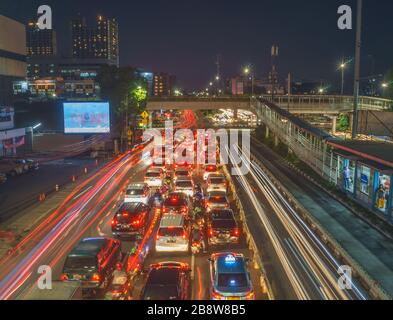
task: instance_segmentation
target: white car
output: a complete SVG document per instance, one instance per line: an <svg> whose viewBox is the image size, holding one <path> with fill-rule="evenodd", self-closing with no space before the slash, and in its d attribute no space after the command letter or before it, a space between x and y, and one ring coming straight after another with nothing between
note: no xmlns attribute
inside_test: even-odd
<svg viewBox="0 0 393 320"><path fill-rule="evenodd" d="M176 182L178 180L190 179L192 175L191 176L191 172L187 169L185 168L178 168L180 169L176 169L174 173L174 182Z"/></svg>
<svg viewBox="0 0 393 320"><path fill-rule="evenodd" d="M146 205L148 205L150 197L150 189L148 185L144 183L135 183L128 185L128 186L125 192L124 203L142 203Z"/></svg>
<svg viewBox="0 0 393 320"><path fill-rule="evenodd" d="M155 169L151 169L147 171L144 178L144 183L145 183L150 187L161 187L163 184L163 173L161 169L157 170Z"/></svg>
<svg viewBox="0 0 393 320"><path fill-rule="evenodd" d="M180 214L169 214L163 216L160 223L156 236L155 247L156 252L189 252L189 238L190 232L188 223L186 221L184 216Z"/></svg>
<svg viewBox="0 0 393 320"><path fill-rule="evenodd" d="M194 193L194 184L192 180L191 179L187 179L179 178L180 179L176 180L174 188L174 192L180 192L185 194L190 197L193 197Z"/></svg>
<svg viewBox="0 0 393 320"><path fill-rule="evenodd" d="M227 183L224 175L220 174L211 174L208 176L207 183L207 193L214 192L214 191L227 192Z"/></svg>

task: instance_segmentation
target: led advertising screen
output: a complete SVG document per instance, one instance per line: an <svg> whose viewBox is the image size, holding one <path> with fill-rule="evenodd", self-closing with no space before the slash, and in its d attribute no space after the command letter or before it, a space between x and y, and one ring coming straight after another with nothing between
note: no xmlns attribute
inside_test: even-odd
<svg viewBox="0 0 393 320"><path fill-rule="evenodd" d="M63 104L64 116L64 133L83 134L106 133L110 133L110 110L108 102L68 102Z"/></svg>

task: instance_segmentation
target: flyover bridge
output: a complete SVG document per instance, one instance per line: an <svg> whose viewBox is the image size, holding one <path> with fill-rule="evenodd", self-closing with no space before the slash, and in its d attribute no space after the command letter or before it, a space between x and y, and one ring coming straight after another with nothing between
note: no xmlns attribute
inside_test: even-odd
<svg viewBox="0 0 393 320"><path fill-rule="evenodd" d="M276 96L273 98L267 95L258 97L259 98L271 102L293 114L318 114L336 116L342 113L351 113L353 108L353 97L349 96L337 96L321 95L311 96L307 95L285 96ZM181 110L185 109L194 111L201 110L229 109L236 110L242 109L253 111L250 102L250 97L219 96L221 97L152 97L147 100L147 111L162 110ZM386 99L361 96L359 100L359 110L388 111L392 110L393 106L393 101Z"/></svg>

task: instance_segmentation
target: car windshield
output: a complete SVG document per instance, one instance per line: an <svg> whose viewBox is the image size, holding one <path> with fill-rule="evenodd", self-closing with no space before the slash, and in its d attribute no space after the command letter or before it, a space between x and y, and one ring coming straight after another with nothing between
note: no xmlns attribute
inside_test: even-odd
<svg viewBox="0 0 393 320"><path fill-rule="evenodd" d="M209 198L210 202L217 203L225 203L227 202L226 197L222 196L213 196Z"/></svg>
<svg viewBox="0 0 393 320"><path fill-rule="evenodd" d="M160 173L158 172L147 172L146 175L146 177L160 177Z"/></svg>
<svg viewBox="0 0 393 320"><path fill-rule="evenodd" d="M225 183L225 179L223 178L210 178L210 183L213 184L223 184Z"/></svg>
<svg viewBox="0 0 393 320"><path fill-rule="evenodd" d="M130 188L129 190L128 188L126 194L129 195L142 195L144 194L144 190L140 188L136 188L134 189Z"/></svg>
<svg viewBox="0 0 393 320"><path fill-rule="evenodd" d="M217 229L232 229L236 227L236 222L233 220L213 220L212 223L212 228Z"/></svg>
<svg viewBox="0 0 393 320"><path fill-rule="evenodd" d="M217 281L218 287L230 287L234 288L239 287L246 287L247 285L247 279L245 274L243 273L222 273L218 275L218 279Z"/></svg>
<svg viewBox="0 0 393 320"><path fill-rule="evenodd" d="M192 188L192 182L190 181L177 181L176 184L177 187Z"/></svg>
<svg viewBox="0 0 393 320"><path fill-rule="evenodd" d="M145 300L178 300L178 296L177 287L174 285L166 286L155 285L151 286L147 286L143 295L142 299Z"/></svg>
<svg viewBox="0 0 393 320"><path fill-rule="evenodd" d="M187 171L176 171L175 175L178 176L188 176L189 174L189 172Z"/></svg>
<svg viewBox="0 0 393 320"><path fill-rule="evenodd" d="M233 219L233 213L231 211L225 210L221 210L219 211L213 211L211 215L212 217L212 219Z"/></svg>
<svg viewBox="0 0 393 320"><path fill-rule="evenodd" d="M179 227L161 227L158 232L159 236L168 237L179 237L183 236L184 232L183 228Z"/></svg>
<svg viewBox="0 0 393 320"><path fill-rule="evenodd" d="M96 263L96 258L91 256L72 256L68 257L65 264L65 268L69 270L76 269L87 269L96 268L97 262Z"/></svg>

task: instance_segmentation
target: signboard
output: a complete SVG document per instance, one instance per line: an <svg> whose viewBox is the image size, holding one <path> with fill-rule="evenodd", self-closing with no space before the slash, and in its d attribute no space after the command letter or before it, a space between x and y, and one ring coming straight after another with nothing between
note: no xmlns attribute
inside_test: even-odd
<svg viewBox="0 0 393 320"><path fill-rule="evenodd" d="M144 119L147 119L149 117L149 113L145 111L141 113L141 117Z"/></svg>
<svg viewBox="0 0 393 320"><path fill-rule="evenodd" d="M5 130L12 129L14 126L14 109L10 107L0 107L0 130Z"/></svg>
<svg viewBox="0 0 393 320"><path fill-rule="evenodd" d="M108 133L110 132L110 108L108 102L66 102L63 104L64 124L64 133L81 134Z"/></svg>

